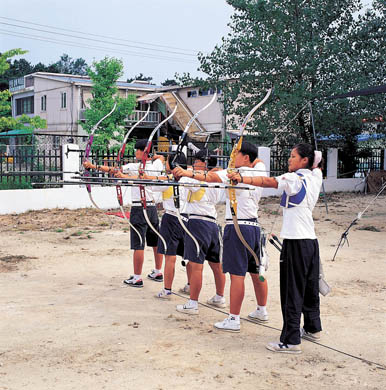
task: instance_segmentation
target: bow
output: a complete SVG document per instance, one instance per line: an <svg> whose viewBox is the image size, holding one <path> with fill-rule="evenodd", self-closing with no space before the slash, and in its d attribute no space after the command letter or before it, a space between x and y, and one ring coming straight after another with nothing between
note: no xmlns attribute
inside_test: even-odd
<svg viewBox="0 0 386 390"><path fill-rule="evenodd" d="M146 119L150 111L150 104L148 104L148 108L144 116L130 128L127 132L125 136L121 147L118 153L116 163L117 161L117 168L120 169L122 159L123 159L127 142L130 135L137 126ZM123 198L122 194L121 185L118 184L116 187L117 198L119 205L119 207L122 213L124 218L132 229L133 229L138 236L140 241L140 245L142 245L142 239L141 235L137 229L132 225L130 221L127 217L124 211L123 206Z"/></svg>
<svg viewBox="0 0 386 390"><path fill-rule="evenodd" d="M201 112L207 109L215 100L217 96L217 92L216 92L209 103L194 114L186 125L181 137L180 141L176 149L175 155L169 164L171 171L177 166L175 162L177 158L182 152L186 136L190 127ZM183 229L193 241L196 247L197 253L197 257L199 257L200 249L199 243L192 233L188 230L183 221L180 214L180 197L179 186L173 186L173 195L174 203L176 210L178 220Z"/></svg>
<svg viewBox="0 0 386 390"><path fill-rule="evenodd" d="M348 238L347 238L349 231L351 228L353 226L361 219L363 215L374 201L377 199L386 188L386 183L384 183L375 197L370 201L362 212L359 212L355 219L352 221L348 227L342 234L336 250L333 258L332 261L334 261L339 249L344 246L345 241L349 246Z"/></svg>
<svg viewBox="0 0 386 390"><path fill-rule="evenodd" d="M94 134L98 127L100 123L112 114L115 110L117 106L117 103L114 103L114 105L111 111L99 120L93 127L90 132L90 134L87 145L86 146L83 161L84 163L87 159L88 160L94 138ZM99 208L93 199L92 195L91 194L91 187L90 185L86 185L87 192L91 202L94 206L94 207L103 212L103 210ZM88 177L90 176L90 171L91 170L87 169L84 173L85 176Z"/></svg>
<svg viewBox="0 0 386 390"><path fill-rule="evenodd" d="M145 171L146 162L149 154L151 150L152 140L154 136L161 126L174 116L177 110L178 105L177 103L173 111L170 115L157 125L155 129L151 133L146 146L143 152L142 158L139 169L139 176L141 177L144 175ZM143 212L145 219L149 226L160 239L164 245L165 253L167 252L167 246L166 242L162 236L154 227L150 221L148 215L147 211L146 196L146 192L145 187L142 183L139 186L142 205L143 207Z"/></svg>
<svg viewBox="0 0 386 390"><path fill-rule="evenodd" d="M254 258L257 264L259 264L259 277L261 281L264 281L264 275L265 268L254 251L249 245L243 236L240 229L237 218L237 204L236 191L233 187L228 189L230 203L230 207L235 230L240 240L246 248L251 254ZM268 99L272 92L272 88L268 90L268 91L263 100L253 107L252 109L247 115L241 125L239 132L238 137L231 153L229 162L228 167L228 173L234 172L235 168L235 162L237 154L241 150L243 138L243 134L247 124L256 110L262 106Z"/></svg>

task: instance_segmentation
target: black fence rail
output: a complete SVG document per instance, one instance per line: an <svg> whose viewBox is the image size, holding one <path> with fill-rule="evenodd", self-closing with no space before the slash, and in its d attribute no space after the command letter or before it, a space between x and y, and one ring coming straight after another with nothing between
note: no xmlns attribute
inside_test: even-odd
<svg viewBox="0 0 386 390"><path fill-rule="evenodd" d="M350 155L342 149L338 149L338 177L346 178L355 177L366 177L369 171L376 171L383 170L384 163L385 159L384 149L376 148L364 148L357 151L356 155Z"/></svg>
<svg viewBox="0 0 386 390"><path fill-rule="evenodd" d="M31 147L27 147L23 148L19 148L12 153L4 154L0 155L0 180L1 188L7 188L7 184L24 183L27 187L28 183L34 183L56 182L62 179L62 153L61 149L58 149L46 151L38 151ZM12 185L8 186L12 188Z"/></svg>

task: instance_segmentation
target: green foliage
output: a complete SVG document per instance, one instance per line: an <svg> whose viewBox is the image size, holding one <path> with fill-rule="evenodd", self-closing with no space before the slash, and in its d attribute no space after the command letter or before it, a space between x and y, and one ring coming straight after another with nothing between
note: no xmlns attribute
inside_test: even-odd
<svg viewBox="0 0 386 390"><path fill-rule="evenodd" d="M54 64L54 65L59 73L70 74L83 75L87 75L87 70L88 66L86 62L83 58L79 58L75 60L74 60L67 54L63 54L60 58L60 60Z"/></svg>
<svg viewBox="0 0 386 390"><path fill-rule="evenodd" d="M147 77L145 76L141 73L133 78L131 78L127 79L127 82L130 83L134 82L135 80L146 81L150 83L153 79L154 78L149 76Z"/></svg>
<svg viewBox="0 0 386 390"><path fill-rule="evenodd" d="M310 101L314 101L315 126L319 134L341 134L344 141L351 139L362 131L361 118L374 115L383 115L386 105L384 95L351 99L325 100L329 96L374 85L385 84L386 74L384 70L385 46L384 24L385 16L385 0L373 0L373 8L360 17L355 16L361 8L361 0L281 0L226 0L235 10L229 26L231 31L209 55L199 53L200 69L210 77L205 82L219 85L223 92L223 100L228 129L237 129L241 120L271 86L275 86L275 98L254 116L247 128L256 134L260 143L270 143L275 135L284 142L313 142L312 125L308 108L301 113L284 132L279 131ZM198 83L186 74L178 79L185 84Z"/></svg>
<svg viewBox="0 0 386 390"><path fill-rule="evenodd" d="M174 79L166 79L165 81L160 84L163 86L178 86L178 84L176 80Z"/></svg>
<svg viewBox="0 0 386 390"><path fill-rule="evenodd" d="M7 181L7 177L3 176L1 177L0 178L0 190L4 190L25 189L31 189L33 188L31 184L30 180L24 177L21 177L21 180L11 180Z"/></svg>
<svg viewBox="0 0 386 390"><path fill-rule="evenodd" d="M113 114L100 123L99 128L95 133L93 145L93 149L97 150L104 151L115 145L119 145L123 142L123 138L125 133L125 120L135 107L136 99L134 95L130 95L126 98L118 97L118 89L116 85L117 80L123 73L123 66L122 61L114 58L106 57L100 61L93 63L93 68L88 68L88 74L93 82L92 94L93 98L88 101L90 108L85 110L85 114L86 122L81 124L84 129L90 133L94 125L111 110L116 102L117 106Z"/></svg>

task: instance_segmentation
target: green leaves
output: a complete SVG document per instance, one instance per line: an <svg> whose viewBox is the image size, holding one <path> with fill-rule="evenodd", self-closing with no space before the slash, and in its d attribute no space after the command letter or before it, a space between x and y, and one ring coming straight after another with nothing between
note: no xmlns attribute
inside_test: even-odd
<svg viewBox="0 0 386 390"><path fill-rule="evenodd" d="M130 115L136 104L136 98L133 94L126 97L120 97L116 83L123 73L123 61L113 58L106 57L100 61L93 63L93 67L88 69L88 74L93 82L92 95L94 97L87 102L90 106L85 112L86 123L80 123L84 129L90 133L93 126L104 116L111 110L116 101L117 107L115 111L99 125L99 129L95 132L95 136L92 149L105 151L123 142L125 119Z"/></svg>
<svg viewBox="0 0 386 390"><path fill-rule="evenodd" d="M357 16L361 6L360 0L285 0L281 1L267 0L226 0L235 10L230 23L231 33L208 55L199 54L200 69L210 77L207 81L220 85L223 92L227 129L237 128L241 120L270 86L274 85L276 99L267 104L248 126L249 133L257 135L257 142L268 143L276 137L286 143L291 138L313 143L313 134L309 111L305 110L282 132L286 124L310 101L314 101L315 126L319 135L351 133L350 138L362 130L362 117L384 115L386 105L384 95L362 98L348 99L344 102L326 101L326 97L348 91L386 83L384 64L386 46L385 21L385 1L375 0L371 9L361 17Z"/></svg>

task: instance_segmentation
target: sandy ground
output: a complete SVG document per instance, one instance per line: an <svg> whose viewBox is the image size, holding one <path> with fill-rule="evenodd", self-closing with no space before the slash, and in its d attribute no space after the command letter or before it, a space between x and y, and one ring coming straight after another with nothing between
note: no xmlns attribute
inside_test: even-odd
<svg viewBox="0 0 386 390"><path fill-rule="evenodd" d="M339 237L360 210L374 197L357 194L335 194L329 196L329 215L321 202L314 212L326 276L333 289L329 296L321 298L323 333L322 346L306 341L302 343L303 354L299 355L274 354L263 347L267 342L277 340L282 323L279 296L278 251L269 244L270 268L267 276L269 281L269 324L262 326L243 320L241 334L230 334L214 330L213 323L224 318L225 314L204 306L200 306L200 315L193 318L175 311L175 305L184 302L184 298L176 295L172 301L161 302L154 297L163 285L147 280L143 289L134 289L123 285L121 281L132 273L131 256L126 222L116 217L112 230L107 217L95 210L55 210L0 216L0 293L1 311L0 334L0 390L93 389L270 389L385 389L386 369L342 353L337 350L386 366L386 253L386 194L379 197L349 234L350 246L341 247L335 262L331 262ZM274 232L278 232L282 218L277 216L277 197L262 200L261 221L269 231L275 220ZM246 295L241 313L244 318L256 307L251 282L246 280ZM206 266L201 303L214 294L214 284L210 269ZM176 291L185 284L186 275L178 260L174 287ZM153 268L152 252L147 249L144 270L145 274Z"/></svg>

